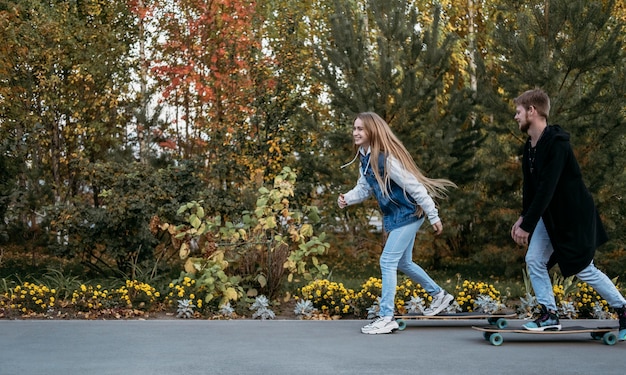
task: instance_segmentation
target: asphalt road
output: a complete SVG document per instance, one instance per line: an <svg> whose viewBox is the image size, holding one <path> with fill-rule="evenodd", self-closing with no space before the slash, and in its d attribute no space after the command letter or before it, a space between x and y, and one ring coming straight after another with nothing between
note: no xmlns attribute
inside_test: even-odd
<svg viewBox="0 0 626 375"><path fill-rule="evenodd" d="M28 320L0 321L0 375L109 375L134 374L139 375L256 374L456 374L585 374L623 374L626 370L626 341L610 347L592 339L589 334L538 336L507 334L501 346L493 346L483 338L482 333L471 329L471 325L483 325L484 321L411 321L405 330L386 335L363 335L358 329L367 322L357 320L317 321L278 320L272 321L246 320L223 321L191 320L59 321ZM561 322L565 326L596 326L617 325L616 322L581 320ZM512 320L510 326L522 325L522 321Z"/></svg>

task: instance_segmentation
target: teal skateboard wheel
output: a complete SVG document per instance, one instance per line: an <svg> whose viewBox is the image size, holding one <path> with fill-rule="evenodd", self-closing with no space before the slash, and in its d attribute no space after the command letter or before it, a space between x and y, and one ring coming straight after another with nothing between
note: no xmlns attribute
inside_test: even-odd
<svg viewBox="0 0 626 375"><path fill-rule="evenodd" d="M615 345L617 341L617 336L612 332L608 332L603 335L602 340L606 345Z"/></svg>
<svg viewBox="0 0 626 375"><path fill-rule="evenodd" d="M503 341L503 338L501 334L497 333L493 333L489 338L490 343L495 346L499 346L502 345Z"/></svg>
<svg viewBox="0 0 626 375"><path fill-rule="evenodd" d="M406 328L406 322L402 319L397 319L396 321L398 325L398 330L402 331L403 330Z"/></svg>

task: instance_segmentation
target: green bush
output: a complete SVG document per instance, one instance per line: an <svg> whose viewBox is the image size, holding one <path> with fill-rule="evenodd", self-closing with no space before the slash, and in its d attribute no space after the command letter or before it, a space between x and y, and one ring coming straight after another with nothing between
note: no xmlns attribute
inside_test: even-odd
<svg viewBox="0 0 626 375"><path fill-rule="evenodd" d="M312 279L328 274L328 267L317 258L324 254L330 245L326 242L324 233L316 234L313 226L319 219L316 207L292 208L290 200L293 196L296 175L288 168L284 168L282 173L275 177L273 189L259 188L255 210L243 212L239 223L223 222L221 216L207 216L201 202L190 202L180 207L178 214L185 217L184 224L176 226L169 223L160 224L160 228L172 236L173 244L179 251L180 256L185 262L185 271L194 276L198 283L207 283L205 303L219 297L221 305L243 297L240 289L244 289L246 298L265 294L271 299L277 296L287 282Z"/></svg>

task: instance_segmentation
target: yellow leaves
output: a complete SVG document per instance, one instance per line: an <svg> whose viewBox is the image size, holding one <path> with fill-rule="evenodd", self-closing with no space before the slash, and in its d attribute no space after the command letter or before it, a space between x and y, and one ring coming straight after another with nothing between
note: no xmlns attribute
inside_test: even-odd
<svg viewBox="0 0 626 375"><path fill-rule="evenodd" d="M214 253L210 258L210 259L218 265L219 265L222 270L227 268L229 263L226 259L225 261L225 255L223 250L219 250Z"/></svg>
<svg viewBox="0 0 626 375"><path fill-rule="evenodd" d="M289 259L285 261L283 267L291 271L295 270L296 268L296 263L293 259ZM291 276L290 274L290 280L289 280L291 283Z"/></svg>
<svg viewBox="0 0 626 375"><path fill-rule="evenodd" d="M259 275L258 275L256 279L262 289L263 288L267 285L267 280L265 276L261 274Z"/></svg>
<svg viewBox="0 0 626 375"><path fill-rule="evenodd" d="M310 237L313 236L313 226L310 224L305 224L301 226L300 232L301 234L306 237Z"/></svg>
<svg viewBox="0 0 626 375"><path fill-rule="evenodd" d="M272 153L279 154L277 155L282 156L282 151L279 144L279 141L275 139L272 139L266 142L269 146L269 152Z"/></svg>
<svg viewBox="0 0 626 375"><path fill-rule="evenodd" d="M190 223L193 228L198 229L201 225L202 223L200 219L195 214L191 214L193 215L190 215L189 220Z"/></svg>
<svg viewBox="0 0 626 375"><path fill-rule="evenodd" d="M299 231L294 228L290 228L289 232L290 238L291 241L295 242L299 242L301 239L301 237Z"/></svg>
<svg viewBox="0 0 626 375"><path fill-rule="evenodd" d="M185 272L192 274L195 274L196 272L196 267L195 262L192 258L188 258L184 265Z"/></svg>
<svg viewBox="0 0 626 375"><path fill-rule="evenodd" d="M229 287L224 291L223 298L223 299L228 301L233 300L235 300L235 302L238 298L238 294L234 287Z"/></svg>
<svg viewBox="0 0 626 375"><path fill-rule="evenodd" d="M314 233L312 224L305 223L299 229L299 230L295 227L290 227L289 230L290 240L296 243L306 240L308 238L312 237Z"/></svg>
<svg viewBox="0 0 626 375"><path fill-rule="evenodd" d="M203 207L199 205L196 209L196 216L201 219L204 218L205 214L204 208Z"/></svg>
<svg viewBox="0 0 626 375"><path fill-rule="evenodd" d="M179 255L182 260L187 259L190 253L190 248L188 243L187 242L183 242L179 250Z"/></svg>
<svg viewBox="0 0 626 375"><path fill-rule="evenodd" d="M239 234L240 239L245 240L243 241L248 240L248 234L245 229L239 229L237 233Z"/></svg>
<svg viewBox="0 0 626 375"><path fill-rule="evenodd" d="M264 227L267 229L272 229L277 228L276 218L274 217L269 217L264 220L263 220L265 224Z"/></svg>

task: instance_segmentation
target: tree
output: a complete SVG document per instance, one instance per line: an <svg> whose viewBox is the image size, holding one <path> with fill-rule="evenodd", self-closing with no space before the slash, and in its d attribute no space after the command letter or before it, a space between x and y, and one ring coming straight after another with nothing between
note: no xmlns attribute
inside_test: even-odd
<svg viewBox="0 0 626 375"><path fill-rule="evenodd" d="M139 162L146 163L155 156L152 146L159 141L159 136L163 133L159 127L164 124L160 117L163 111L163 105L154 101L157 95L155 86L151 79L149 71L151 59L149 45L154 36L152 30L156 28L153 24L154 19L153 15L158 4L158 0L129 0L129 9L136 16L137 32L136 48L137 52L136 61L137 70L138 92L134 97L136 101L129 103L135 118ZM160 146L169 146L168 140L161 140Z"/></svg>
<svg viewBox="0 0 626 375"><path fill-rule="evenodd" d="M613 15L615 1L582 1L548 0L528 2L510 2L501 4L496 27L492 33L493 44L489 54L499 58L498 66L485 66L479 90L482 90L481 103L493 119L491 126L497 139L490 146L492 150L500 149L500 165L506 166L497 179L513 181L513 186L509 183L491 186L489 196L510 196L511 188L519 192L522 146L526 137L518 132L515 124L511 121L513 114L512 99L528 88L541 87L551 96L552 107L549 122L561 124L572 136L571 140L588 186L598 203L599 209L614 241L612 246L623 248L624 230L620 223L625 211L622 196L626 179L624 168L624 143L626 128L624 124L624 110L626 87L624 83L623 20ZM504 206L519 210L519 199L510 199L511 205Z"/></svg>
<svg viewBox="0 0 626 375"><path fill-rule="evenodd" d="M355 113L372 110L384 117L427 175L434 177L455 177L464 183L474 167L468 155L474 154L481 137L471 129L472 93L469 86L463 83L461 74L451 73L451 54L457 40L455 35L444 31L440 8L435 7L430 11L420 11L414 2L399 0L384 2L369 1L361 6L348 1L336 0L334 13L329 20L329 43L318 51L320 62L318 77L328 88L334 114L344 126L326 139L337 151L330 153L339 160L350 160L353 152L347 150L350 145L348 127ZM453 229L445 247L456 252ZM453 223L460 219L449 216L453 209L445 207L447 221ZM355 180L345 183L343 179L336 179L337 183L352 184ZM433 243L440 250L441 244ZM356 179L354 172L349 178ZM374 206L365 206L366 211ZM437 257L442 251L435 251Z"/></svg>
<svg viewBox="0 0 626 375"><path fill-rule="evenodd" d="M249 152L257 161L257 176L262 176L264 181L269 182L287 165L298 172L299 177L295 199L301 204L311 204L311 200L315 198L322 179L320 175L328 175L327 165L323 157L324 152L323 135L327 125L327 107L322 101L322 84L313 78L313 68L316 62L312 47L321 37L317 29L328 10L327 1L303 2L291 0L287 1L268 0L259 2L259 12L263 13L255 27L259 32L259 38L263 41L265 54L270 56L269 64L255 64L254 74L256 91L252 121L255 125L256 141L249 144ZM269 86L262 83L271 81L275 84Z"/></svg>
<svg viewBox="0 0 626 375"><path fill-rule="evenodd" d="M207 3L195 1L181 2L160 8L155 13L163 33L159 35L158 58L152 70L162 83L164 99L170 109L176 112L172 135L183 158L202 157L208 161L204 175L208 184L216 191L221 190L235 199L242 195L249 196L261 183L270 181L286 166L290 166L302 173L302 183L299 187L304 201L309 201L317 183L315 172L310 172L312 162L320 165L319 116L326 111L318 101L320 84L311 80L311 66L313 62L310 45L314 37L311 33L313 20L320 9L299 2L266 0L256 2L230 1ZM179 132L179 126L186 130Z"/></svg>
<svg viewBox="0 0 626 375"><path fill-rule="evenodd" d="M254 91L253 78L250 73L259 56L256 52L261 50L260 42L251 26L257 3L246 0L223 0L210 2L190 0L173 3L163 3L156 15L161 30L156 40L158 47L152 69L162 85L164 100L171 106L181 109L182 115L177 115L175 126L183 126L185 131L174 135L182 156L187 159L193 155L202 155L207 158L210 172L217 187L232 183L241 184L249 174L237 161L246 158L239 147L246 142L246 137L254 136L254 129L250 121Z"/></svg>
<svg viewBox="0 0 626 375"><path fill-rule="evenodd" d="M124 138L125 115L119 108L124 100L125 90L129 81L127 59L132 30L127 21L128 13L124 2L106 2L92 0L83 2L61 1L52 5L46 2L30 1L4 1L0 6L4 54L0 62L0 81L2 85L0 103L0 123L2 127L2 139L13 143L15 159L21 162L16 188L23 193L17 196L11 205L24 223L36 230L45 206L68 200L86 190L82 166L87 163L105 159L110 150L119 148ZM91 197L96 201L97 193Z"/></svg>

